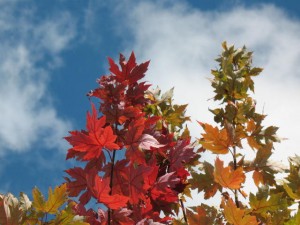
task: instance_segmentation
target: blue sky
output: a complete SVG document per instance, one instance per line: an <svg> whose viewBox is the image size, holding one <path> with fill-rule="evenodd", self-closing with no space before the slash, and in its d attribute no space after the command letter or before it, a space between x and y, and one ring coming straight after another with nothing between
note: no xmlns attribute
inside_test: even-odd
<svg viewBox="0 0 300 225"><path fill-rule="evenodd" d="M120 51L126 55L135 50L138 61L151 60L150 68L146 78L154 87L158 85L165 91L175 86L175 100L179 103L190 103L188 113L195 120L212 122L212 115L208 113L208 107L213 107L213 103L206 100L214 96L208 80L210 69L217 67L214 60L221 50L221 42L225 40L229 43L239 46L245 45L254 52L254 65L266 68L261 76L256 79L256 97L259 109L269 115L265 125L276 125L280 127L279 134L289 139L276 147L275 160L283 160L300 150L297 142L300 138L299 123L300 106L297 102L300 96L300 70L298 61L300 57L300 4L295 1L240 1L236 0L226 1L197 0L131 1L56 0L58 1L0 0L0 128L0 192L5 193L9 191L16 195L21 191L31 193L32 187L37 186L45 193L49 186L54 186L63 182L64 170L75 163L65 161L65 153L69 147L63 137L68 135L69 130L84 128L86 111L91 107L85 93L97 86L95 81L99 76L107 73L107 56L117 58ZM199 127L190 125L193 137L198 137L201 131Z"/></svg>

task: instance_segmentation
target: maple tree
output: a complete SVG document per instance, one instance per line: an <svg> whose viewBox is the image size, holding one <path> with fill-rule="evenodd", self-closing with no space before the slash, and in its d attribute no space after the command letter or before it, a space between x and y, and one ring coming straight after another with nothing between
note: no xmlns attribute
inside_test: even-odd
<svg viewBox="0 0 300 225"><path fill-rule="evenodd" d="M178 105L173 103L173 88L163 94L159 88L151 89L151 85L143 80L150 61L138 64L133 52L127 61L121 53L118 64L109 57L110 74L102 76L97 80L99 86L88 93L91 104L91 112L86 112L86 129L73 131L65 138L71 146L66 155L67 160L74 159L80 162L79 166L66 170L65 184L49 190L47 201L36 187L32 190L33 202L22 192L18 201L12 194L0 195L0 224L79 224L108 225L154 224L197 225L230 224L235 225L282 224L286 225L300 224L300 210L291 209L299 207L300 193L300 156L289 157L290 165L289 169L271 161L275 142L282 141L276 134L278 127L262 125L266 115L256 112L256 103L252 96L254 92L254 83L253 78L261 73L262 68L252 67L252 54L245 47L236 49L224 42L222 52L218 60L219 68L211 71L212 76L211 83L215 93L213 100L220 103L218 108L209 110L214 116L215 125L202 122L198 122L203 131L199 139L193 142L185 122L191 120L185 113L188 105ZM220 207L214 207L204 203L200 197L191 194L192 190L202 194L205 200L213 198ZM209 152L215 156L214 162L200 159L203 152ZM185 203L191 197L197 198L199 205L187 207ZM250 185L255 185L258 191L252 193L244 189ZM254 151L257 155L252 159L248 157L247 151ZM287 175L281 181L276 179L276 174ZM98 204L96 210L91 202ZM49 220L46 215L52 215Z"/></svg>
<svg viewBox="0 0 300 225"><path fill-rule="evenodd" d="M91 100L92 113L87 112L86 129L81 131L71 131L66 140L72 145L67 154L67 159L75 158L76 160L84 162L84 166L68 169L66 179L70 197L79 197L78 214L86 217L89 224L147 224L154 221L158 224L164 224L172 221L173 216L181 211L185 213L183 193L189 191L187 179L190 174L188 169L198 162L198 156L195 151L187 128L182 125L190 118L184 115L187 105L174 105L172 99L173 89L161 95L160 89L150 90L150 85L141 80L148 68L149 61L138 65L133 52L127 62L124 56L120 54L119 66L109 57L110 75L101 76L98 80L99 87L87 94L91 98L96 98L100 100L99 113ZM85 206L92 198L103 205L96 211L89 209L85 210ZM163 212L164 218L159 217ZM115 155L123 155L119 158Z"/></svg>
<svg viewBox="0 0 300 225"><path fill-rule="evenodd" d="M263 122L266 115L256 112L256 102L251 95L254 91L254 83L253 78L261 73L262 68L252 67L252 52L247 51L246 47L236 49L224 42L222 54L216 60L219 64L219 68L211 71L212 77L211 82L215 95L212 100L220 102L220 107L210 110L214 116L214 121L219 125L215 126L199 122L204 131L199 139L200 148L202 152L207 151L217 155L214 165L206 161L202 162L198 170L192 171L190 181L192 188L204 193L204 199L210 199L219 194L220 208L214 209L204 204L194 209L195 214L189 213L189 224L231 224L235 225L250 224L299 224L299 210L293 217L291 206L298 204L299 182L299 156L290 158L290 170L278 163L274 163L270 159L274 149L274 143L282 141L276 134L278 128L274 126L263 127ZM252 181L259 191L253 193L244 191L245 187L251 185L251 173ZM284 180L276 180L276 174L284 174L288 174ZM247 157L248 150L256 152L254 159ZM210 217L214 212L214 218L203 222L205 218ZM227 166L223 165L227 162Z"/></svg>

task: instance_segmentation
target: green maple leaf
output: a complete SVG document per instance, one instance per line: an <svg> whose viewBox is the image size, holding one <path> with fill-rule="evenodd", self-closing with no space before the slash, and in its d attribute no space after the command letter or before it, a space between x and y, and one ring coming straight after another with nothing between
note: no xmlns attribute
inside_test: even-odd
<svg viewBox="0 0 300 225"><path fill-rule="evenodd" d="M171 89L165 93L160 96L161 95L161 91L158 87L154 90L148 90L146 93L145 97L153 102L145 107L145 111L149 113L151 113L157 116L161 116L163 120L167 124L170 131L173 132L177 132L179 129L183 128L183 125L185 122L190 120L190 117L185 116L186 108L187 108L187 104L183 105L176 105L178 104L173 105L172 101L174 88ZM162 124L159 125L162 126Z"/></svg>
<svg viewBox="0 0 300 225"><path fill-rule="evenodd" d="M296 225L300 224L300 210L298 210L297 214L294 215L291 219L284 223L284 225Z"/></svg>
<svg viewBox="0 0 300 225"><path fill-rule="evenodd" d="M283 193L278 193L274 194L266 190L259 189L259 192L255 195L251 193L249 198L250 202L250 205L253 213L258 214L260 214L262 217L267 218L269 213L274 213L279 212L283 210L287 210L288 205L287 200L287 199L283 197Z"/></svg>
<svg viewBox="0 0 300 225"><path fill-rule="evenodd" d="M219 188L220 191L222 188L219 184L215 182L214 177L214 167L209 163L205 161L203 164L202 170L204 170L204 173L194 172L191 173L192 177L189 181L190 184L192 189L198 189L198 193L202 191L204 191L204 198L207 199L208 199L214 196Z"/></svg>
<svg viewBox="0 0 300 225"><path fill-rule="evenodd" d="M53 224L68 225L86 225L90 224L82 221L83 218L74 219L75 215L73 209L73 202L70 202L66 207L65 209L60 211L57 215L55 219L54 221L53 219Z"/></svg>
<svg viewBox="0 0 300 225"><path fill-rule="evenodd" d="M281 167L274 164L274 166L270 161L269 163L269 159L272 154L272 151L273 145L271 142L266 145L262 145L258 148L255 159L247 165L247 163L245 163L246 167L245 171L248 171L255 170L253 176L254 181L257 186L260 184L267 185L276 186L275 175L278 172L283 172L281 171Z"/></svg>
<svg viewBox="0 0 300 225"><path fill-rule="evenodd" d="M299 174L300 172L299 157L297 156L293 157L291 157L289 158L290 164L290 168L288 176L285 178L288 182L283 184L283 186L285 190L289 196L290 197L295 200L299 200L300 198L300 178Z"/></svg>

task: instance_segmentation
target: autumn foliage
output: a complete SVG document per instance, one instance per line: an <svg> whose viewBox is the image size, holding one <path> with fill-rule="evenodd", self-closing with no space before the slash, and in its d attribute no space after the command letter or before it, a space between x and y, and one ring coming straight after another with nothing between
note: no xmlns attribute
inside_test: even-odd
<svg viewBox="0 0 300 225"><path fill-rule="evenodd" d="M33 202L22 192L19 200L10 194L0 196L0 224L79 224L108 225L185 224L218 225L300 224L300 212L291 208L297 208L300 197L300 158L297 156L290 158L290 168L272 162L270 158L274 149L274 143L281 140L276 134L278 127L262 125L266 115L256 112L256 103L251 94L255 91L253 77L258 76L263 69L252 66L252 54L245 47L237 49L224 43L222 52L218 60L219 68L211 71L212 76L211 83L215 94L213 100L219 103L219 108L210 109L216 123L212 125L204 122L198 122L202 132L200 136L192 138L186 124L191 119L184 114L188 105L178 105L173 103L173 88L163 94L159 88L154 89L143 79L148 69L149 61L138 64L133 52L127 60L121 53L118 64L109 57L109 74L100 77L97 81L98 87L88 93L92 109L86 114L86 127L82 130L70 131L69 136L65 137L71 147L67 152L66 160L78 160L80 166L66 170L65 183L49 191L47 200L37 188L33 189ZM188 207L186 203L190 198L197 199L198 205ZM207 199L213 199L217 208L204 203ZM201 158L204 152L210 152L212 156L207 160ZM244 189L250 185L255 186L258 190L250 192ZM278 181L275 174L285 174L285 179ZM250 159L246 154L250 151L254 151L256 156ZM52 217L47 219L49 213Z"/></svg>

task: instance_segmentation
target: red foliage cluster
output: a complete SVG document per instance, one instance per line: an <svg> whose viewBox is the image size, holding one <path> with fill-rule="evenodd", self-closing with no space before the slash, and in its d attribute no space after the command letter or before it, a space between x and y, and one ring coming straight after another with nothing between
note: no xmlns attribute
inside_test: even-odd
<svg viewBox="0 0 300 225"><path fill-rule="evenodd" d="M159 224L167 224L171 219L170 215L179 209L179 194L183 192L188 183L186 178L190 175L185 165L193 161L196 157L189 135L176 135L168 128L169 124L164 115L156 115L145 107L156 103L154 99L147 97L146 93L150 85L140 81L144 76L150 61L137 65L135 57L133 52L127 62L122 54L119 60L120 67L109 57L110 75L102 76L98 81L99 87L87 95L100 99L99 113L92 103L92 113L87 113L86 130L78 131L71 131L66 140L73 146L68 150L67 159L73 158L86 163L84 168L76 167L66 171L70 177L66 178L70 197L79 197L79 202L76 208L78 214L87 217L90 224L141 224L148 224L153 220ZM107 207L99 208L97 212L92 209L86 210L85 206L93 198ZM124 151L124 158L117 160L116 155L117 151ZM164 218L159 217L163 212Z"/></svg>

